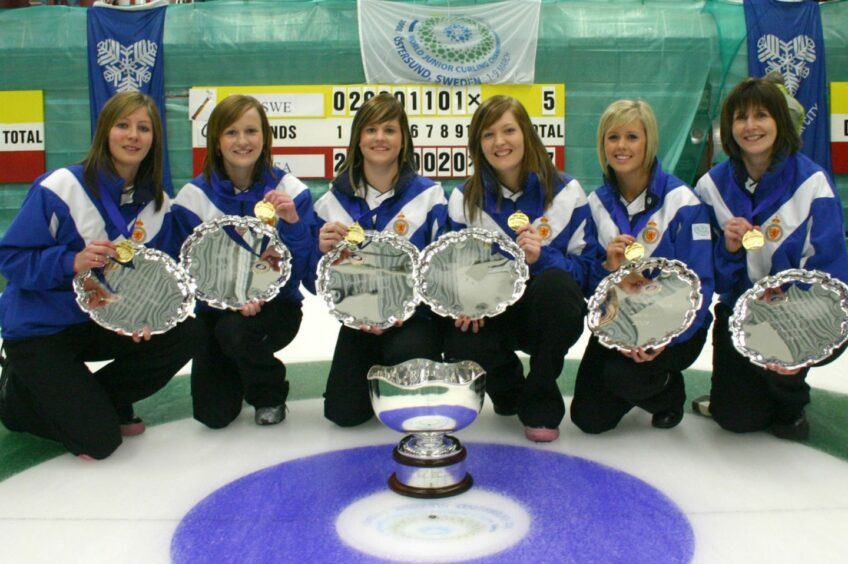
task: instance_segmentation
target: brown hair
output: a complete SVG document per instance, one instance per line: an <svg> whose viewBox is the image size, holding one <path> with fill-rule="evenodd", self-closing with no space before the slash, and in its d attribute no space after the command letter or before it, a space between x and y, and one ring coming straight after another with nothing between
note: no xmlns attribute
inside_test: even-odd
<svg viewBox="0 0 848 564"><path fill-rule="evenodd" d="M356 113L353 119L347 156L340 166L337 177L347 175L351 188L355 191L363 176L363 169L364 159L359 145L362 132L364 127L398 119L403 139L398 158L398 177L406 167L415 171L414 149L408 119L403 106L395 97L386 92L382 92L367 100ZM392 184L398 180L396 176Z"/></svg>
<svg viewBox="0 0 848 564"><path fill-rule="evenodd" d="M774 83L767 79L750 77L744 80L737 85L726 98L721 109L720 120L720 132L722 148L727 155L733 159L742 160L743 152L733 137L733 124L736 113L741 110L750 110L754 108L764 108L776 122L777 128L777 135L770 156L771 160L777 155L792 154L801 149L801 141L796 128L791 117L785 96Z"/></svg>
<svg viewBox="0 0 848 564"><path fill-rule="evenodd" d="M465 211L470 223L474 221L484 200L485 187L483 177L484 171L497 179L497 176L485 158L481 144L483 132L494 124L507 112L512 112L524 137L524 153L519 177L522 186L530 172L534 172L538 177L544 192L544 207L547 208L553 200L554 183L559 174L552 162L541 140L533 127L527 111L519 101L509 96L497 95L485 100L473 114L469 130L468 148L470 157L475 166L473 175L467 179L463 190ZM500 191L496 191L496 197L500 200Z"/></svg>
<svg viewBox="0 0 848 564"><path fill-rule="evenodd" d="M259 181L265 172L273 171L272 145L273 141L273 136L268 118L262 105L255 97L244 95L234 94L227 97L215 106L210 116L207 126L207 149L203 164L203 174L208 183L213 173L217 174L221 178L228 178L224 164L224 160L220 150L220 139L227 128L237 121L250 109L255 109L259 115L263 140L262 150L254 165L252 173L252 183Z"/></svg>
<svg viewBox="0 0 848 564"><path fill-rule="evenodd" d="M123 92L115 95L106 102L98 117L94 135L88 153L82 161L84 179L95 196L100 197L97 185L97 172L106 170L113 175L118 176L109 147L109 138L111 130L118 121L130 115L142 107L146 109L151 121L153 137L151 146L147 154L140 164L135 180L136 184L150 185L153 189L156 210L160 210L164 202L163 173L163 138L160 114L153 99L147 95L137 92Z"/></svg>

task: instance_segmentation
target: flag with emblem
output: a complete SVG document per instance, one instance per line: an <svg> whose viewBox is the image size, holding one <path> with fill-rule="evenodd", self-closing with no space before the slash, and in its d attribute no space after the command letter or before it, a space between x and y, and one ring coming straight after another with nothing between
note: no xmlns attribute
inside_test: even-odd
<svg viewBox="0 0 848 564"><path fill-rule="evenodd" d="M164 61L163 38L167 0L158 0L149 4L125 6L118 6L97 2L87 12L88 61L91 122L91 130L93 134L100 111L107 101L116 93L128 91L137 91L151 96L160 110L163 130L164 170L164 185L167 192L173 196L168 159L165 128L164 77Z"/></svg>
<svg viewBox="0 0 848 564"><path fill-rule="evenodd" d="M803 105L805 112L801 137L803 144L802 152L823 167L828 173L832 173L829 132L824 43L819 5L815 2L776 2L768 0L745 0L744 5L747 30L748 68L750 76L763 76L773 71L779 72L783 78L787 91Z"/></svg>

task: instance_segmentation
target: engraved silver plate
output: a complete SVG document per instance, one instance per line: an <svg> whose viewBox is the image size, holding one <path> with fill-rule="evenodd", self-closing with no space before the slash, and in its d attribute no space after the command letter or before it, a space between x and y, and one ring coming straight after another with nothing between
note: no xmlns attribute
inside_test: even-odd
<svg viewBox="0 0 848 564"><path fill-rule="evenodd" d="M109 330L129 333L140 332L149 327L150 334L162 334L183 320L193 311L195 302L193 282L185 270L166 254L158 250L134 245L133 259L124 265L112 260L104 268L86 271L79 274L72 280L77 303L96 323ZM98 307L91 307L90 303L93 286L97 286L108 294L107 303Z"/></svg>
<svg viewBox="0 0 848 564"><path fill-rule="evenodd" d="M419 254L417 248L405 238L389 233L366 231L364 241L358 245L343 241L320 259L317 271L317 292L329 307L331 314L348 326L357 329L364 325L385 329L394 325L396 321L405 320L412 316L420 299L415 282L418 271Z"/></svg>
<svg viewBox="0 0 848 564"><path fill-rule="evenodd" d="M762 367L772 364L791 370L807 367L825 359L848 339L848 285L824 272L789 269L760 280L737 300L730 321L730 329L734 346L755 365Z"/></svg>
<svg viewBox="0 0 848 564"><path fill-rule="evenodd" d="M687 330L692 324L703 301L700 281L696 274L680 261L658 257L643 260L623 266L602 280L589 301L587 323L590 329L604 346L628 352L641 348L660 348Z"/></svg>
<svg viewBox="0 0 848 564"><path fill-rule="evenodd" d="M419 287L423 301L440 315L455 318L462 316L474 320L498 315L520 298L524 291L529 272L523 252L514 241L505 235L478 228L468 228L459 231L447 233L426 247L421 254L421 269Z"/></svg>
<svg viewBox="0 0 848 564"><path fill-rule="evenodd" d="M224 216L198 225L183 244L180 253L181 263L195 281L197 298L218 309L239 309L251 301L269 301L274 298L289 279L291 272L291 253L281 241L274 228L253 217Z"/></svg>

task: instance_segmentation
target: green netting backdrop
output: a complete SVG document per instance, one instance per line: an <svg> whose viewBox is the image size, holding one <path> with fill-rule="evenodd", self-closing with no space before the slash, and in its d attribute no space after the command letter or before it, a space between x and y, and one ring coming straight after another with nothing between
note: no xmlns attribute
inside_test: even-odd
<svg viewBox="0 0 848 564"><path fill-rule="evenodd" d="M601 175L594 150L598 116L611 101L623 97L642 97L657 109L660 128L660 157L665 167L690 183L708 166L706 143L692 140L708 138L721 95L747 74L743 5L725 0L543 0L536 65L536 81L566 83L566 168L589 191L600 183ZM194 85L283 84L354 84L363 82L355 0L219 0L204 3L172 5L167 8L165 33L166 111L172 172L176 189L191 178L191 142L187 92ZM52 169L80 160L88 146L90 129L86 50L86 8L58 6L0 10L0 90L35 89L44 90L47 169ZM848 1L822 4L828 81L848 81ZM0 234L15 215L28 185L0 184ZM844 204L848 199L848 175L835 178ZM448 6L488 3L458 0L415 3ZM309 182L316 197L327 188L324 181Z"/></svg>

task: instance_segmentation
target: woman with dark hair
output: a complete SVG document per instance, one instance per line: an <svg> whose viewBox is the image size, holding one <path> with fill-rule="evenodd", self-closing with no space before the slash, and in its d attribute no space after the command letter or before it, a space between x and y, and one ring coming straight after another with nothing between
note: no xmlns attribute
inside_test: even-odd
<svg viewBox="0 0 848 564"><path fill-rule="evenodd" d="M251 301L238 311L225 311L198 304L198 342L193 360L191 383L194 418L212 428L224 428L240 414L243 400L255 407L255 423L259 425L277 424L285 418L285 403L289 389L285 365L274 355L296 337L302 318L302 296L298 288L306 275L314 242L311 231L314 216L311 195L307 186L295 177L274 166L272 160L272 132L264 109L258 99L243 95L231 95L220 102L211 113L207 128L207 150L202 173L181 189L174 202L173 213L184 239L197 225L225 215L254 217L256 204L264 200L274 206L276 216L272 221L282 241L292 254L292 268L289 280L274 299L268 302Z"/></svg>
<svg viewBox="0 0 848 564"><path fill-rule="evenodd" d="M116 243L126 239L174 254L177 249L171 228L170 203L162 188L162 131L159 113L151 98L137 92L117 93L102 108L90 150L81 163L47 173L35 181L18 214L0 243L0 271L9 283L0 299L0 322L7 357L0 386L0 418L10 430L27 432L62 443L70 452L86 459L101 459L110 455L122 442L121 437L141 434L145 429L143 421L134 415L133 403L158 391L190 358L189 320L166 333L152 337L145 331L128 338L98 326L77 305L71 282L77 273L104 267L116 254ZM85 362L112 360L92 374Z"/></svg>
<svg viewBox="0 0 848 564"><path fill-rule="evenodd" d="M445 355L447 360L474 360L487 371L487 391L498 415L518 415L529 441L551 442L559 436L559 425L565 413L565 403L556 381L562 370L565 354L582 334L585 312L584 295L592 263L600 259L593 222L583 189L576 180L556 170L521 103L508 96L494 96L484 101L475 111L470 125L468 146L475 168L473 175L452 193L449 204L450 228L481 227L500 232L513 239L524 252L531 276L523 296L503 313L491 319L471 322L460 318L446 340ZM509 225L509 217L521 211L530 221L514 231ZM530 371L526 379L516 349L530 353Z"/></svg>
<svg viewBox="0 0 848 564"><path fill-rule="evenodd" d="M409 123L403 107L391 94L381 92L364 103L354 116L347 155L330 189L315 205L319 225L318 244L319 255L327 253L345 238L351 225L357 222L363 229L389 232L405 237L420 250L439 236L444 228L447 212L445 195L441 185L417 174ZM373 416L366 374L374 364L393 365L415 358L441 360L442 342L441 319L424 306L420 306L412 317L399 325L386 330L365 326L357 330L344 326L340 328L324 396L324 416L340 426L353 426L363 423Z"/></svg>
<svg viewBox="0 0 848 564"><path fill-rule="evenodd" d="M759 279L792 268L822 271L848 283L848 256L846 252L842 205L827 173L799 151L801 143L783 93L766 78L748 78L737 85L724 101L720 118L722 146L729 159L713 168L699 180L695 190L709 208L712 227L717 239L714 246L716 290L721 298L715 308L716 321L713 332L713 375L708 410L724 429L742 433L769 429L778 438L800 440L809 436L809 425L803 409L810 400L806 376L809 369L789 370L776 366L766 369L755 366L733 347L728 321L737 299ZM762 237L763 246L756 250L743 248L743 238ZM837 358L839 350L822 364Z"/></svg>
<svg viewBox="0 0 848 564"><path fill-rule="evenodd" d="M650 105L641 100L617 100L607 108L600 119L597 135L597 153L605 182L588 197L601 245L606 248L606 261L595 263L591 286L597 286L601 279L625 264L625 249L634 242L643 246L645 258L658 257L682 261L700 278L703 303L691 327L667 346L653 349L640 348L627 352L605 348L594 335L590 340L579 367L571 409L571 420L586 433L600 433L612 429L635 406L651 413L653 427L664 429L675 427L682 419L685 401L685 388L682 372L696 360L704 345L711 318L709 311L714 285L709 220L706 207L683 181L663 171L657 156L659 142L656 118Z"/></svg>

